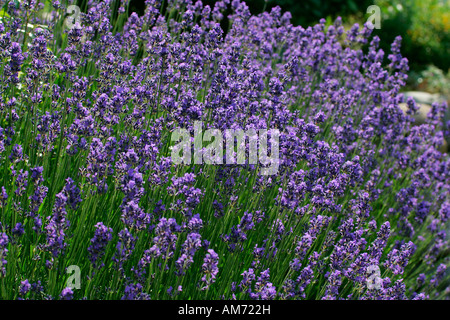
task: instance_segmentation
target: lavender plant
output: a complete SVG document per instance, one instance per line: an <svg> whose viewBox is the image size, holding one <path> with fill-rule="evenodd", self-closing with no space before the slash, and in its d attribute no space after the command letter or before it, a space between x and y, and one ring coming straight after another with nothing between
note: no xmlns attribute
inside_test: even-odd
<svg viewBox="0 0 450 320"><path fill-rule="evenodd" d="M221 0L212 7L188 0L147 0L143 16L128 11L128 1L90 0L79 17L68 16L69 1L1 1L0 16L0 165L0 298L5 299L449 299L449 278L450 158L439 150L450 124L440 121L447 106L435 102L425 124L414 126L415 102L408 99L409 112L403 113L398 105L405 100L400 91L407 78L408 62L400 53L401 40L398 36L386 58L368 27L356 25L346 32L340 18L327 27L324 19L312 27L292 26L290 13L277 8L253 16L244 1ZM173 163L171 133L179 127L194 133L194 121L202 121L208 129L279 129L279 169L276 175L259 175L262 163L222 164ZM74 264L81 269L81 289L68 287L66 268ZM230 23L227 31L220 28L226 17ZM250 140L243 143L248 153Z"/></svg>

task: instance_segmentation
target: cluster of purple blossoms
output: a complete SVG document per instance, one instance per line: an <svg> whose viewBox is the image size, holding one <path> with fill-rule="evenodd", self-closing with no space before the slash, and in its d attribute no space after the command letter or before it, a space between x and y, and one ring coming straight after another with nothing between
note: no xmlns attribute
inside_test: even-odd
<svg viewBox="0 0 450 320"><path fill-rule="evenodd" d="M146 293L143 292L143 288L141 284L137 283L138 284L133 284L127 285L124 291L124 295L122 296L121 300L150 300L150 295Z"/></svg>
<svg viewBox="0 0 450 320"><path fill-rule="evenodd" d="M107 296L125 299L147 299L165 297L245 299L420 299L449 297L450 158L440 150L450 123L442 123L447 104L434 102L423 124L414 121L420 106L411 98L406 99L401 91L407 79L408 61L401 54L401 38L397 36L388 54L380 49L380 40L367 25L346 26L340 17L331 23L323 20L311 27L293 26L290 13L277 8L255 15L242 0L221 0L212 5L192 0L174 1L146 0L144 13L129 12L130 1L89 0L73 25L67 19L67 6L55 0L45 14L40 1L0 1L3 12L0 22L0 53L3 76L0 82L0 278L9 277L7 298L56 297L73 300L77 289L48 286L55 278L62 281L60 269L69 261L94 266L96 272L89 276L90 297ZM239 164L173 163L171 132L180 127L190 132L189 143L195 143L196 121L203 122L203 129L240 130L250 134L243 140L233 137L232 155L244 149L245 159ZM279 143L268 146L268 153L279 151L278 173L273 175L259 175L264 163L252 162L253 130L279 129ZM50 268L49 277L40 271L43 264ZM406 101L406 113L398 106ZM368 281L375 276L377 288Z"/></svg>
<svg viewBox="0 0 450 320"><path fill-rule="evenodd" d="M173 202L170 209L176 211L181 211L183 215L187 217L191 217L196 206L200 203L203 193L201 189L194 187L196 175L192 173L187 173L183 176L178 178L176 177L172 177L172 183L168 189L169 194L173 194L175 196L182 195L184 199L183 200L179 199L179 200Z"/></svg>
<svg viewBox="0 0 450 320"><path fill-rule="evenodd" d="M72 288L68 287L67 287L63 289L60 295L60 299L63 300L72 300L74 292L73 292Z"/></svg>
<svg viewBox="0 0 450 320"><path fill-rule="evenodd" d="M42 175L43 171L43 166L37 167L31 169L31 179L33 183L35 189L33 194L29 196L30 204L30 210L27 215L34 220L34 224L33 229L37 232L41 232L42 220L38 212L39 209L48 193L48 188L43 184L44 180Z"/></svg>
<svg viewBox="0 0 450 320"><path fill-rule="evenodd" d="M270 282L269 283L270 278L269 269L267 269L260 273L256 280L254 288L254 291L250 293L250 297L253 299L258 300L272 300L276 297L277 293L276 287Z"/></svg>
<svg viewBox="0 0 450 320"><path fill-rule="evenodd" d="M137 238L133 236L129 230L125 228L118 233L119 240L116 246L116 253L114 257L114 261L119 264L119 268L123 273L123 266L124 262L128 260L133 252Z"/></svg>
<svg viewBox="0 0 450 320"><path fill-rule="evenodd" d="M201 235L195 232L188 234L187 238L182 246L182 253L178 260L175 262L177 270L177 274L184 275L186 271L194 261L193 258L196 251L202 246L201 239Z"/></svg>
<svg viewBox="0 0 450 320"><path fill-rule="evenodd" d="M253 214L248 212L244 212L244 214L240 220L239 224L231 228L231 234L225 234L221 236L224 242L228 244L230 252L236 250L242 242L244 242L247 238L247 232L253 229L255 225Z"/></svg>
<svg viewBox="0 0 450 320"><path fill-rule="evenodd" d="M45 227L46 235L45 249L51 253L53 257L57 257L62 254L67 246L67 243L65 242L67 229L69 228L70 222L67 217L68 211L67 213L66 207L76 210L81 201L81 192L75 183L71 178L67 178L66 183L62 191L55 196L55 201L52 216L47 217L48 222Z"/></svg>
<svg viewBox="0 0 450 320"><path fill-rule="evenodd" d="M31 284L29 282L27 278L26 280L22 281L21 282L19 289L19 295L24 296L29 292L31 288Z"/></svg>
<svg viewBox="0 0 450 320"><path fill-rule="evenodd" d="M97 268L100 268L104 266L104 263L98 264L98 260L105 254L105 250L108 244L112 239L112 228L106 227L101 221L95 225L95 229L96 228L94 237L91 240L91 244L88 248L90 262Z"/></svg>
<svg viewBox="0 0 450 320"><path fill-rule="evenodd" d="M0 274L4 277L6 274L6 267L7 261L6 259L8 252L7 246L9 242L8 236L4 233L2 233L4 232L0 233Z"/></svg>
<svg viewBox="0 0 450 320"><path fill-rule="evenodd" d="M202 270L204 274L201 279L201 280L204 284L204 286L202 286L201 290L207 290L210 286L211 284L215 282L217 275L219 271L218 267L219 257L217 253L212 249L208 249L208 253L206 255L204 259L204 262L202 266Z"/></svg>

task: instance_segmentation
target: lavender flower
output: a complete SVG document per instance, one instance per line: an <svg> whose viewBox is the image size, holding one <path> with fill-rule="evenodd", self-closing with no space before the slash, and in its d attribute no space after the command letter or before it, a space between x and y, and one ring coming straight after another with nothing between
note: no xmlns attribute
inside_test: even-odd
<svg viewBox="0 0 450 320"><path fill-rule="evenodd" d="M8 235L7 237L6 233L0 233L0 273L3 277L6 276L6 267L7 261L6 259L8 252L7 246L9 242Z"/></svg>
<svg viewBox="0 0 450 320"><path fill-rule="evenodd" d="M121 299L122 300L150 300L150 296L146 293L143 292L143 288L141 284L137 283L138 284L130 284L126 286L124 294Z"/></svg>
<svg viewBox="0 0 450 320"><path fill-rule="evenodd" d="M104 263L98 264L98 260L105 254L105 250L108 244L112 239L112 228L107 228L101 221L95 225L96 230L94 236L91 240L91 244L88 248L89 255L91 263L93 264L95 268L100 268L104 266Z"/></svg>
<svg viewBox="0 0 450 320"><path fill-rule="evenodd" d="M146 0L144 13L128 12L132 7L128 0L116 6L110 1L87 1L74 26L61 25L66 8L58 1L52 1L51 13L39 14L44 4L33 1L9 1L0 22L1 87L0 104L0 275L21 280L48 276L38 270L48 268L50 278L59 274L66 263L91 264L96 271L88 275L93 297L103 296L137 300L162 297L241 299L425 299L448 296L448 222L450 215L449 156L441 151L449 132L446 103L433 103L424 121L418 122L419 103L401 93L407 79L408 61L401 54L401 37L396 37L389 52L384 53L368 25L353 25L346 32L341 17L329 25L323 18L314 26L296 26L291 23L292 15L278 7L256 15L243 0L220 0L210 6L196 0L172 1ZM5 281L6 298L74 299L74 291L34 283ZM278 153L277 175L261 175L260 130L279 129L279 144L270 143L266 151ZM171 133L182 127L189 135L184 152L200 151L202 161L173 163ZM206 164L214 156L204 144L198 149L198 121L202 121L202 140L207 129L221 130L222 147L230 149L223 157L215 151L216 165ZM377 279L380 288L366 290L368 274L373 266L381 266L384 278ZM244 150L245 160L227 164L228 152L236 157ZM232 135L231 130L246 132L244 140ZM230 21L228 30L221 30L226 20ZM95 224L93 235L86 231ZM101 268L112 263L114 268Z"/></svg>
<svg viewBox="0 0 450 320"><path fill-rule="evenodd" d="M204 274L201 279L201 281L206 285L202 286L201 290L205 290L209 289L210 285L215 282L217 275L219 271L218 267L219 257L217 253L212 249L208 249L207 253L204 259L204 262L202 266L202 270Z"/></svg>
<svg viewBox="0 0 450 320"><path fill-rule="evenodd" d="M188 269L193 262L193 258L195 253L201 246L201 235L197 233L189 233L186 240L182 246L182 253L180 257L176 262L177 274L184 275L186 270Z"/></svg>
<svg viewBox="0 0 450 320"><path fill-rule="evenodd" d="M21 284L19 288L19 293L21 296L25 296L30 290L31 289L31 285L26 278L24 281L21 281Z"/></svg>

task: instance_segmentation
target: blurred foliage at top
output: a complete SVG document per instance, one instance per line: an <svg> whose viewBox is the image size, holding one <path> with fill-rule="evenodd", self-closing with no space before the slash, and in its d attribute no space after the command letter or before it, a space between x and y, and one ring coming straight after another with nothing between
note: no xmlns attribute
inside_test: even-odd
<svg viewBox="0 0 450 320"><path fill-rule="evenodd" d="M379 6L381 10L381 29L374 31L381 39L383 48L387 48L396 35L401 35L403 39L402 44L402 51L409 60L411 69L418 70L423 69L428 65L432 64L443 70L447 71L450 67L450 1L446 0L376 0L375 4Z"/></svg>
<svg viewBox="0 0 450 320"><path fill-rule="evenodd" d="M315 24L322 18L330 17L334 19L338 16L344 17L346 16L358 14L365 11L367 7L373 4L373 0L295 0L270 0L266 3L268 8L278 5L285 10L291 12L293 24L305 26ZM254 4L258 3L261 8L264 4L265 0L247 1L250 8Z"/></svg>
<svg viewBox="0 0 450 320"><path fill-rule="evenodd" d="M266 0L244 0L253 14L257 14L263 11L264 9L269 10L273 7L279 6L285 11L290 11L292 15L292 23L295 25L301 25L303 26L316 24L321 18L354 15L365 11L367 7L373 4L373 0ZM145 1L141 0L131 0L130 8L130 12L135 11L142 14L145 7ZM214 6L215 0L202 0L202 3L206 5ZM80 0L77 2L86 2L86 0ZM193 0L195 3L197 0Z"/></svg>

